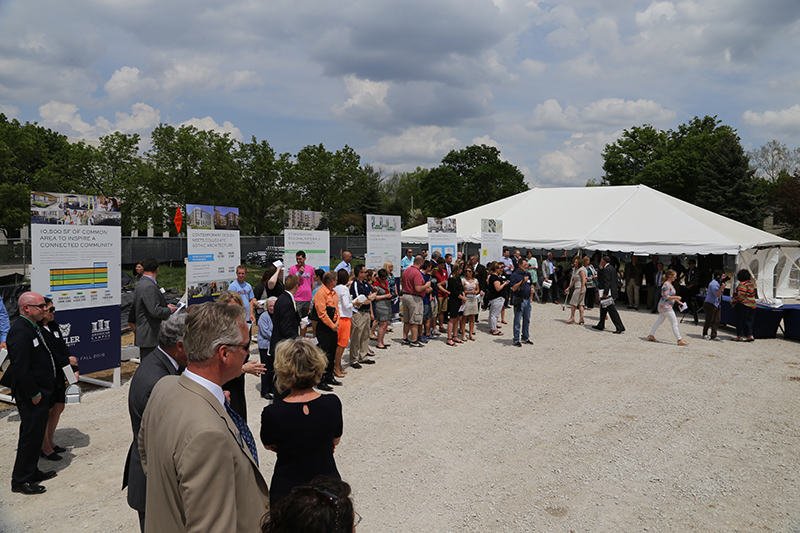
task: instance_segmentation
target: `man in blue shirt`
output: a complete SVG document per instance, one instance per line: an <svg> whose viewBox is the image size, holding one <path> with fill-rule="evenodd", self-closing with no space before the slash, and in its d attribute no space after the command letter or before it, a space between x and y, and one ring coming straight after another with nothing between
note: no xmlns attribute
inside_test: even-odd
<svg viewBox="0 0 800 533"><path fill-rule="evenodd" d="M705 322L703 328L703 339L720 340L717 336L717 332L720 321L721 314L720 305L722 300L722 296L726 285L725 281L722 281L723 273L721 270L714 271L713 278L708 287L707 294L704 302ZM709 327L711 331L710 338L708 334Z"/></svg>
<svg viewBox="0 0 800 533"><path fill-rule="evenodd" d="M246 266L242 265L239 265L236 270L237 279L228 285L228 290L239 293L245 306L249 311L247 323L251 325L255 322L255 310L257 305L257 301L254 295L253 288L245 279L247 272Z"/></svg>
<svg viewBox="0 0 800 533"><path fill-rule="evenodd" d="M530 277L526 271L528 264L527 259L519 259L517 268L511 275L510 280L514 310L513 335L513 345L519 347L523 344L533 344L529 337L529 330L532 296Z"/></svg>
<svg viewBox="0 0 800 533"><path fill-rule="evenodd" d="M412 265L414 257L413 258L413 253L412 249L408 248L406 252L406 256L402 258L400 266L401 266L401 272L407 268L407 267Z"/></svg>
<svg viewBox="0 0 800 533"><path fill-rule="evenodd" d="M351 273L351 264L350 264L352 256L349 251L344 251L342 254L342 261L338 264L334 270L336 272L343 269L349 274Z"/></svg>

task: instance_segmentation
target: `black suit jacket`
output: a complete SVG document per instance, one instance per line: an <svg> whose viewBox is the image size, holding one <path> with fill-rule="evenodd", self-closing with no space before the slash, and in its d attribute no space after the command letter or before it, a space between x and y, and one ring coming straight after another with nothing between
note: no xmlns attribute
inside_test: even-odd
<svg viewBox="0 0 800 533"><path fill-rule="evenodd" d="M61 368L69 363L68 359L61 357L58 351L53 347L47 348L36 333L34 325L24 317L20 316L11 327L7 339L7 346L11 363L2 382L10 387L14 397L24 397L30 399L40 393L44 396L51 396L55 389L57 377L61 374Z"/></svg>
<svg viewBox="0 0 800 533"><path fill-rule="evenodd" d="M600 270L599 277L599 288L602 290L611 290L611 295L614 299L618 299L618 292L617 273L615 268L608 262L605 267Z"/></svg>
<svg viewBox="0 0 800 533"><path fill-rule="evenodd" d="M299 335L300 317L295 308L291 295L284 291L275 302L273 314L273 329L270 344L270 353L274 355L277 344L280 340L297 337Z"/></svg>
<svg viewBox="0 0 800 533"><path fill-rule="evenodd" d="M123 477L123 489L128 485L128 504L134 509L144 512L146 501L146 477L142 469L138 446L138 436L143 414L153 388L160 379L166 376L180 374L161 350L157 348L143 359L131 380L128 401L129 412L133 434L133 440L128 452Z"/></svg>

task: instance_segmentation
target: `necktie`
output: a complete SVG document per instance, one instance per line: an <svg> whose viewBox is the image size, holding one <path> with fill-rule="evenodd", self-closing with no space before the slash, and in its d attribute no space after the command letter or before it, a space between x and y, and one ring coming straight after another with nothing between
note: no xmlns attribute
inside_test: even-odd
<svg viewBox="0 0 800 533"><path fill-rule="evenodd" d="M225 409L236 426L240 434L247 445L256 464L259 464L256 445L252 433L244 420L232 409L227 401L225 403Z"/></svg>

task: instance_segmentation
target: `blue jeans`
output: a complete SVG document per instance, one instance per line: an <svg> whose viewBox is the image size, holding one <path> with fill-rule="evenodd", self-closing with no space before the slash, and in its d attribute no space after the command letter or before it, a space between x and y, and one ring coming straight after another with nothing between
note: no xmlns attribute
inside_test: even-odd
<svg viewBox="0 0 800 533"><path fill-rule="evenodd" d="M520 322L522 322L522 341L528 340L530 336L529 331L531 307L531 303L529 299L523 299L521 303L521 307L520 311L514 310L513 333L513 342L516 343L520 341Z"/></svg>

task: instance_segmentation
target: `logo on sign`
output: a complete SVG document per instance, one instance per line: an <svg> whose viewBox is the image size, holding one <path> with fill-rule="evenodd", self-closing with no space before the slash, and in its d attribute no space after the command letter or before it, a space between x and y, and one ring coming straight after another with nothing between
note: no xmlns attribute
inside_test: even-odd
<svg viewBox="0 0 800 533"><path fill-rule="evenodd" d="M70 347L74 346L80 342L80 336L70 336L71 328L71 323L64 323L59 325L59 329L61 333L63 339L66 345Z"/></svg>
<svg viewBox="0 0 800 533"><path fill-rule="evenodd" d="M100 319L91 322L91 338L92 342L95 342L109 340L111 335L110 320Z"/></svg>

